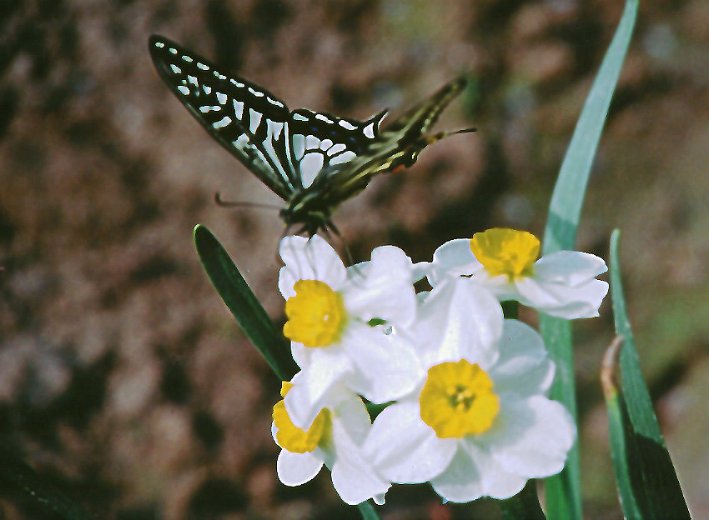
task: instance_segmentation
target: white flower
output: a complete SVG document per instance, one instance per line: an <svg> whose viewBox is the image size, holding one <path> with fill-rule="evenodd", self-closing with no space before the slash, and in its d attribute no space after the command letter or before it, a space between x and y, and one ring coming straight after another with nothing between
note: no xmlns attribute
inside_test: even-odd
<svg viewBox="0 0 709 520"><path fill-rule="evenodd" d="M598 316L598 309L608 290L608 283L594 278L607 271L606 263L596 255L572 251L561 251L549 254L537 260L539 252L539 240L530 233L510 229L495 228L475 234L472 239L458 239L447 242L435 251L428 277L433 286L450 277L469 276L493 292L501 301L514 300L550 315L567 319L586 318Z"/></svg>
<svg viewBox="0 0 709 520"><path fill-rule="evenodd" d="M321 408L329 390L337 384L342 384L374 403L384 403L410 392L419 376L420 370L417 359L407 341L400 334L386 334L390 327L407 327L415 320L417 303L413 285L414 269L410 259L399 249L391 246L377 248L372 252L371 261L347 270L337 254L327 242L317 236L307 239L292 235L281 240L280 253L285 265L280 271L279 287L286 301L287 322L283 332L291 341L293 357L302 370L301 382L285 399L287 409L295 424L306 429ZM372 320L385 323L387 327L373 326Z"/></svg>
<svg viewBox="0 0 709 520"><path fill-rule="evenodd" d="M546 394L553 380L554 368L546 353L541 337L530 327L516 320L504 320L498 304L489 310L491 297L483 288L466 278L457 278L438 284L421 306L413 336L422 339L417 345L423 366L428 369L413 392L388 407L376 418L364 447L365 452L383 477L392 482L403 483L430 482L437 493L450 502L467 502L485 496L501 499L510 497L519 492L529 478L542 478L558 473L564 466L567 454L575 441L575 425L570 415L561 404L547 398Z"/></svg>
<svg viewBox="0 0 709 520"><path fill-rule="evenodd" d="M284 401L280 401L274 406L272 432L275 441L282 448L277 461L277 473L280 481L287 486L297 486L309 481L317 475L324 464L330 469L333 485L344 502L353 506L372 498L379 504L384 503L384 496L391 484L377 475L372 466L362 454L361 447L371 427L369 415L361 399L357 396L343 389L338 389L329 393L328 405L320 411L308 430L301 429L294 425L285 408ZM298 385L301 374L297 374L290 383L283 383L282 396L284 397Z"/></svg>

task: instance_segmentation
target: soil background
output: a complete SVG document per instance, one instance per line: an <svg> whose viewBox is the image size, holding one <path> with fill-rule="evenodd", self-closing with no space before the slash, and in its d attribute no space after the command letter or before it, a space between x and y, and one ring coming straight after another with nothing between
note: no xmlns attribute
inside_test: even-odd
<svg viewBox="0 0 709 520"><path fill-rule="evenodd" d="M160 33L271 90L288 103L362 119L388 106L396 114L460 73L467 74L471 85L443 116L439 128L478 127L478 133L452 137L427 149L415 166L403 174L383 176L336 212L335 221L356 260L363 260L376 245L393 244L404 248L415 261L428 260L438 244L492 226L511 226L542 234L551 189L583 101L623 8L619 0L342 1L4 0L0 5L0 431L3 445L19 452L32 467L100 518L125 520L359 518L356 509L341 505L325 473L300 489L281 486L274 475L277 451L270 435L271 407L278 398L279 383L244 337L202 271L192 244L192 226L203 222L220 238L275 321L281 322L283 304L278 293L276 247L284 228L275 211L221 209L212 202L215 191L232 200L278 203L278 199L199 127L156 75L146 49L149 34ZM709 93L709 3L703 0L643 1L636 31L594 167L577 248L606 257L610 230L620 226L627 291L643 366L687 499L696 518L709 517L706 396L709 391L709 211ZM610 306L605 303L600 318L576 323L585 517L621 519L613 482L598 375L602 353L613 337ZM382 511L385 519L498 518L495 504L484 499L467 508L442 506L428 487L395 487ZM52 518L0 489L0 519Z"/></svg>

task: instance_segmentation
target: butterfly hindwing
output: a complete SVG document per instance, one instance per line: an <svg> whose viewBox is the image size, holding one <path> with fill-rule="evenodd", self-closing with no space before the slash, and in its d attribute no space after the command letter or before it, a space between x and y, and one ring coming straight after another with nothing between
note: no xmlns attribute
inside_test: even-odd
<svg viewBox="0 0 709 520"><path fill-rule="evenodd" d="M158 71L176 96L211 135L234 155L278 195L287 201L292 191L302 188L299 175L292 166L288 149L290 143L288 124L290 120L290 113L287 106L266 90L244 79L223 74L212 63L197 55L189 52L164 37L153 36L150 40L151 55Z"/></svg>
<svg viewBox="0 0 709 520"><path fill-rule="evenodd" d="M435 123L442 112L453 99L458 96L465 86L466 80L462 77L453 80L442 87L428 98L415 105L385 127L382 138L395 140L410 139L416 139L429 130Z"/></svg>
<svg viewBox="0 0 709 520"><path fill-rule="evenodd" d="M336 182L332 182L332 196L344 201L365 187L373 176L390 171L401 165L407 167L411 165L420 151L431 142L424 135L435 123L440 114L451 101L462 91L466 82L464 78L457 78L443 86L431 96L416 105L384 127L375 143L368 148L367 152L356 157L346 168L323 172L323 176L336 178Z"/></svg>
<svg viewBox="0 0 709 520"><path fill-rule="evenodd" d="M299 173L304 188L311 186L316 177L333 166L347 163L366 151L379 137L379 125L385 113L378 114L365 122L337 117L326 113L319 113L306 109L297 109L292 112L289 126L292 144L293 163Z"/></svg>

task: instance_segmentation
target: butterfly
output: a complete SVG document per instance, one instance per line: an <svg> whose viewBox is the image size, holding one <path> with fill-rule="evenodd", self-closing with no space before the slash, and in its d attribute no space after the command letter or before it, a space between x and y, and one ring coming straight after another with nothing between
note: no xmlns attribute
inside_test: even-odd
<svg viewBox="0 0 709 520"><path fill-rule="evenodd" d="M341 203L363 190L375 175L407 168L415 163L419 154L426 146L446 136L476 130L472 128L429 135L425 133L435 122L442 111L464 89L465 81L462 77L449 82L427 99L416 105L384 128L379 128L388 111L383 111L364 121L336 116L303 108L292 110L266 89L238 76L227 74L209 61L162 36L154 35L149 39L149 50L156 69L170 89L210 135L230 152L287 204L279 213L288 227L299 225L298 233L307 233L311 236L320 230L338 232L331 220L332 211Z"/></svg>

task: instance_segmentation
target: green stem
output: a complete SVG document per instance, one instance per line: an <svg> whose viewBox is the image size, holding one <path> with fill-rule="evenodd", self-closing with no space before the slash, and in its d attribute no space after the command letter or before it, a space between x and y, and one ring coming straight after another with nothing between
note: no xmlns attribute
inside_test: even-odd
<svg viewBox="0 0 709 520"><path fill-rule="evenodd" d="M374 506L371 501L367 501L357 505L360 513L363 520L379 520L380 518Z"/></svg>
<svg viewBox="0 0 709 520"><path fill-rule="evenodd" d="M508 499L502 500L499 503L503 520L518 520L522 519L537 520L547 520L540 506L536 490L536 484L534 480L529 480L521 492L515 496Z"/></svg>

